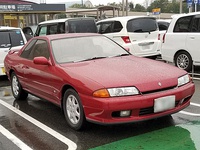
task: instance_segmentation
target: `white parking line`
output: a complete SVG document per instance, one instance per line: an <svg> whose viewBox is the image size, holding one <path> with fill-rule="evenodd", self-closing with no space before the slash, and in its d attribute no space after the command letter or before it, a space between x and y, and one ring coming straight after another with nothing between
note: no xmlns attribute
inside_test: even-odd
<svg viewBox="0 0 200 150"><path fill-rule="evenodd" d="M7 130L1 125L0 126L0 132L6 137L10 140L22 150L32 150L32 148L31 148L24 143L14 135Z"/></svg>
<svg viewBox="0 0 200 150"><path fill-rule="evenodd" d="M200 104L194 103L190 103L190 104L195 106L200 107Z"/></svg>
<svg viewBox="0 0 200 150"><path fill-rule="evenodd" d="M182 111L178 112L186 115L194 116L199 117L200 117L200 114L197 114L184 111ZM195 106L200 107L200 104L195 103L191 103L189 104Z"/></svg>
<svg viewBox="0 0 200 150"><path fill-rule="evenodd" d="M77 147L76 143L75 143L69 139L52 129L47 126L44 124L38 121L30 116L29 116L16 108L12 106L0 99L0 104L1 104L9 109L22 117L38 127L45 131L65 144L68 145L68 150L73 150L77 149Z"/></svg>

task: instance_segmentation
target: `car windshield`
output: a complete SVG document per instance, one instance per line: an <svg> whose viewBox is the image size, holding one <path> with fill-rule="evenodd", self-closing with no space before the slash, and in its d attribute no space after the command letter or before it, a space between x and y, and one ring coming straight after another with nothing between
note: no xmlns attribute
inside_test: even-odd
<svg viewBox="0 0 200 150"><path fill-rule="evenodd" d="M91 33L97 33L97 28L95 23L94 20L69 20L68 23L69 21L68 25L69 23L69 33L88 33L86 32Z"/></svg>
<svg viewBox="0 0 200 150"><path fill-rule="evenodd" d="M0 48L4 48L13 47L17 46L24 45L24 41L21 33L20 30L16 29L17 30L9 30L1 31L0 33L0 37L2 37L4 38L1 38L0 43Z"/></svg>
<svg viewBox="0 0 200 150"><path fill-rule="evenodd" d="M128 21L127 26L127 31L130 32L150 32L155 31L159 28L158 27L156 20L152 18L140 18L136 19L133 19Z"/></svg>
<svg viewBox="0 0 200 150"><path fill-rule="evenodd" d="M59 63L75 62L86 61L96 59L101 59L109 57L114 57L128 55L130 54L124 49L120 46L111 40L106 37L102 36L88 36L86 37L80 37L68 38L53 40L51 42L53 53L56 61Z"/></svg>

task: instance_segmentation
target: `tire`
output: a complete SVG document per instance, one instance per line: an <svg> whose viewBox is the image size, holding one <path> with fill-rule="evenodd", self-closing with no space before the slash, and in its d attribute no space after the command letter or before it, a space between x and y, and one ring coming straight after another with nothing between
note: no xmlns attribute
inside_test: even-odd
<svg viewBox="0 0 200 150"><path fill-rule="evenodd" d="M15 99L18 100L26 100L27 96L28 98L28 93L22 89L22 87L18 79L18 78L14 72L11 74L11 87L12 93Z"/></svg>
<svg viewBox="0 0 200 150"><path fill-rule="evenodd" d="M189 53L188 53L184 51L180 52L175 56L175 65L179 68L184 70L188 72L192 70L192 59Z"/></svg>
<svg viewBox="0 0 200 150"><path fill-rule="evenodd" d="M83 129L86 123L85 115L84 114L83 107L81 103L80 98L78 94L75 90L71 89L69 89L65 91L63 99L63 108L65 117L68 124L71 128L75 130L79 130Z"/></svg>

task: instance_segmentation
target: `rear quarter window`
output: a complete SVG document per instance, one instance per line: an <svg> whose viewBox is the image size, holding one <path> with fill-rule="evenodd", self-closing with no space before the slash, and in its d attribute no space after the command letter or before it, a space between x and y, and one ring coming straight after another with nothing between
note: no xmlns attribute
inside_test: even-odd
<svg viewBox="0 0 200 150"><path fill-rule="evenodd" d="M175 25L173 32L189 32L190 30L191 23L192 19L193 16L186 16L188 17L183 17L178 19Z"/></svg>
<svg viewBox="0 0 200 150"><path fill-rule="evenodd" d="M128 21L127 24L127 31L130 32L149 32L156 31L158 29L158 25L155 19L151 18L139 18L137 19L133 19Z"/></svg>

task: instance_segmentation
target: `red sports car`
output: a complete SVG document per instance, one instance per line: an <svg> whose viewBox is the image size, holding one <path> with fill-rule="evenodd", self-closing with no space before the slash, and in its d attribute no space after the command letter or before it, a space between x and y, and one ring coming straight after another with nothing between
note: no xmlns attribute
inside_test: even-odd
<svg viewBox="0 0 200 150"><path fill-rule="evenodd" d="M195 90L195 86L187 72L165 63L145 58L136 57L132 55L119 45L103 35L95 34L83 34L64 34L45 36L34 37L20 50L11 50L5 59L5 65L6 73L11 82L11 88L15 99L20 100L26 99L29 93L49 101L58 105L63 109L65 117L70 127L76 130L82 129L87 121L103 124L110 124L127 123L145 120L169 115L177 112L185 108L190 104L190 100Z"/></svg>

